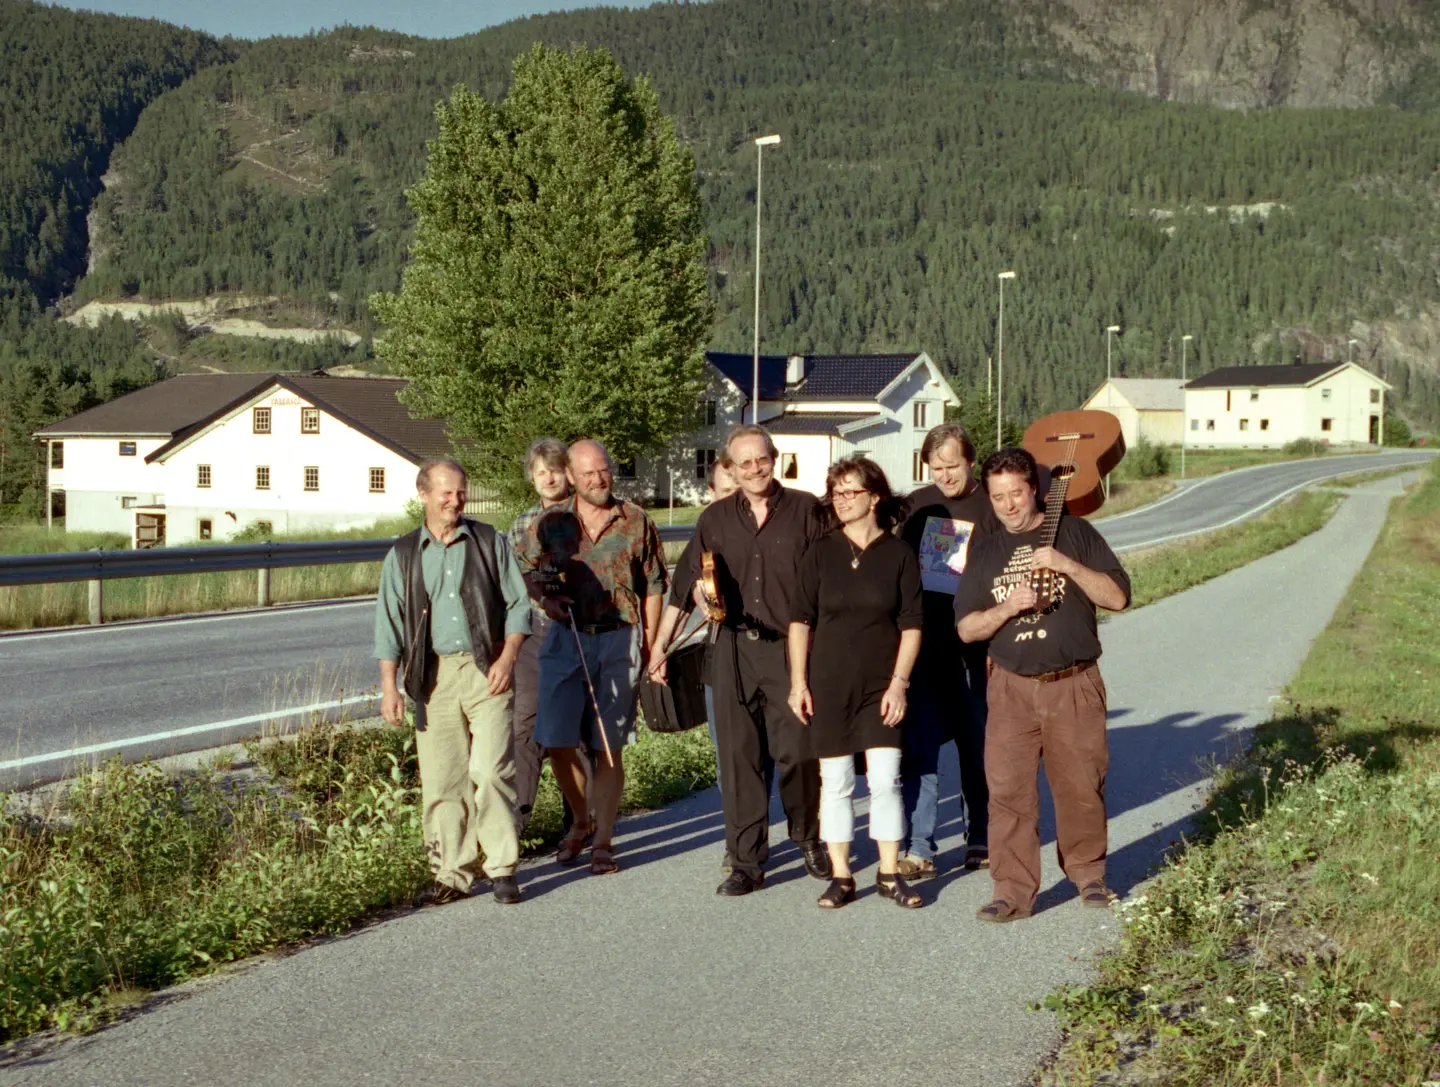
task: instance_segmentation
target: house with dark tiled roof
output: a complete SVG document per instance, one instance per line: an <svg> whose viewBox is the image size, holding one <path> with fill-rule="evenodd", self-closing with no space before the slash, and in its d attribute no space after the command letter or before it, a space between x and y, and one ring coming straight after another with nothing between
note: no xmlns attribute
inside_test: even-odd
<svg viewBox="0 0 1440 1087"><path fill-rule="evenodd" d="M677 501L696 501L703 495L708 469L722 449L729 428L756 415L751 406L758 391L758 419L772 434L780 453L777 474L785 484L823 494L826 468L843 457L864 454L881 465L895 490L903 494L927 478L918 453L926 431L943 420L946 407L960 402L948 381L925 352L864 355L761 355L757 375L754 355L710 351L707 356L708 384L697 429L672 445L662 458L636 464L636 490L665 500L672 480Z"/></svg>
<svg viewBox="0 0 1440 1087"><path fill-rule="evenodd" d="M1337 445L1383 445L1385 394L1392 386L1354 362L1222 367L1189 381L1184 387L1184 439L1190 448L1277 447L1299 438L1310 438Z"/></svg>
<svg viewBox="0 0 1440 1087"><path fill-rule="evenodd" d="M413 472L425 459L448 454L452 449L443 422L413 417L397 397L408 382L399 379L334 377L320 371L302 374L281 373L185 375L157 383L41 429L34 436L47 444L52 509L62 508L68 529L125 532L139 547L227 538L251 523L261 522L277 533L305 530L359 528L401 513L413 492Z"/></svg>

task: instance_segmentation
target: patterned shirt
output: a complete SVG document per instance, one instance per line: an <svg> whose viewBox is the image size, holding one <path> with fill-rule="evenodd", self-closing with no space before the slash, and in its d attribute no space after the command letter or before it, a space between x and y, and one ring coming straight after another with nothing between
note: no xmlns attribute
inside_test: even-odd
<svg viewBox="0 0 1440 1087"><path fill-rule="evenodd" d="M610 623L641 624L644 617L642 600L649 595L663 595L667 582L662 545L655 524L638 505L616 498L603 527L593 541L583 528L576 510L575 496L545 511L527 527L524 545L516 551L524 571L542 581L552 574L562 583L561 593L571 598L573 617L583 627Z"/></svg>

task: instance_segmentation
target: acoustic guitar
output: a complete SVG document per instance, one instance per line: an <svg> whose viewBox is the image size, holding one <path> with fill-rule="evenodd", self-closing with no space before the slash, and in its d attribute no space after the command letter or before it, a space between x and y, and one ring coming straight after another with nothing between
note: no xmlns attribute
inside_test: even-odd
<svg viewBox="0 0 1440 1087"><path fill-rule="evenodd" d="M1044 500L1045 510L1039 547L1054 547L1062 510L1077 516L1085 516L1101 508L1104 502L1104 478L1122 461L1126 448L1119 420L1109 412L1090 410L1074 410L1051 414L1035 421L1026 430L1021 444L1039 463L1050 468L1051 482ZM1054 571L1040 570L1031 573L1031 585L1038 597L1037 612L1044 615L1059 605Z"/></svg>

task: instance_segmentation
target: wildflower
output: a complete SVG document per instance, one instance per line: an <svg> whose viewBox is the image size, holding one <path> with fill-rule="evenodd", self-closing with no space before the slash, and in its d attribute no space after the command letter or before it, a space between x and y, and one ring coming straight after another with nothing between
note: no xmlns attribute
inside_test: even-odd
<svg viewBox="0 0 1440 1087"><path fill-rule="evenodd" d="M1378 878L1367 872L1362 872L1359 877L1374 885L1378 885L1380 881Z"/></svg>
<svg viewBox="0 0 1440 1087"><path fill-rule="evenodd" d="M1267 1016L1271 1010L1269 1005L1263 999L1248 1008L1247 1013L1250 1018L1255 1019L1261 1019Z"/></svg>
<svg viewBox="0 0 1440 1087"><path fill-rule="evenodd" d="M1398 1002L1392 999L1388 1003L1388 1008L1392 1010L1402 1010L1403 1006Z"/></svg>
<svg viewBox="0 0 1440 1087"><path fill-rule="evenodd" d="M1232 1005L1236 1004L1235 998L1227 995L1224 999L1227 1004Z"/></svg>
<svg viewBox="0 0 1440 1087"><path fill-rule="evenodd" d="M1257 1028L1254 1031L1254 1033L1257 1037L1264 1038L1268 1036L1266 1031Z"/></svg>

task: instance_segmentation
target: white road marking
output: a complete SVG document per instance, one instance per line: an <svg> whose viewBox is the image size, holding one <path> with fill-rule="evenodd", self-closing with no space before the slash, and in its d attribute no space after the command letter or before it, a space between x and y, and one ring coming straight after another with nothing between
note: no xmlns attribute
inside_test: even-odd
<svg viewBox="0 0 1440 1087"><path fill-rule="evenodd" d="M284 616L296 613L357 606L374 606L375 597L369 596L345 601L308 604L290 607L259 609L245 609L222 614L188 618L158 617L108 623L98 626L82 626L72 629L30 632L0 633L0 641L35 641L56 638L71 637L120 631L133 632L136 627L163 624L164 630L184 625L209 623L264 616Z"/></svg>
<svg viewBox="0 0 1440 1087"><path fill-rule="evenodd" d="M1216 532L1259 514L1292 494L1326 480L1346 475L1356 474L1354 469L1347 469L1308 479L1274 496L1262 503L1242 513L1219 525L1205 527L1114 548L1116 554L1139 549L1152 547L1193 536ZM1409 464L1401 463L1394 467L1409 467Z"/></svg>
<svg viewBox="0 0 1440 1087"><path fill-rule="evenodd" d="M116 751L124 748L262 723L299 715L341 708L365 702L373 702L378 696L373 693L347 697L309 705L255 714L228 720L164 731L126 739L77 747L66 750L14 759L0 763L0 772L20 769L33 765Z"/></svg>

